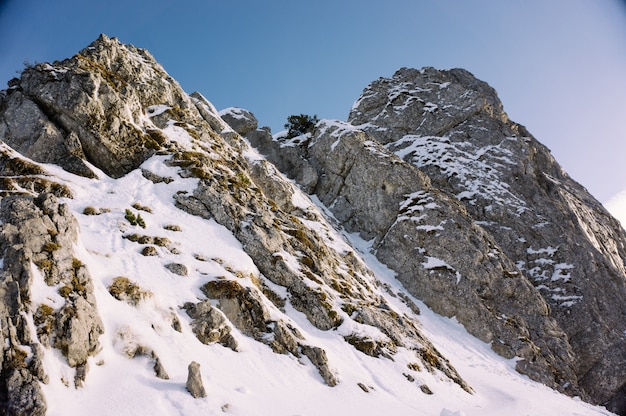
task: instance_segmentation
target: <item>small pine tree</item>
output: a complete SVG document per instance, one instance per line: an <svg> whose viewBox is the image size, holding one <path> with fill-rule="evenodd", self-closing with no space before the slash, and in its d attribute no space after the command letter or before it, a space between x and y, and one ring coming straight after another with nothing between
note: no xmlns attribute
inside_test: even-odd
<svg viewBox="0 0 626 416"><path fill-rule="evenodd" d="M291 138L299 136L308 133L312 133L315 127L319 120L315 114L313 117L303 114L298 115L292 115L288 117L287 122L284 126L288 131L287 138Z"/></svg>

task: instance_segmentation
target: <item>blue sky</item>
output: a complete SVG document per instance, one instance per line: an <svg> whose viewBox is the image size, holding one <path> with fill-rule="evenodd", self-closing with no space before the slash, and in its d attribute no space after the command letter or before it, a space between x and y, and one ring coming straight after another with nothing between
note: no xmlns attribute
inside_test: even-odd
<svg viewBox="0 0 626 416"><path fill-rule="evenodd" d="M437 0L315 0L217 1L209 0L150 1L0 0L0 85L4 86L26 62L58 61L71 56L104 33L150 51L187 92L199 91L220 109L234 105L252 111L262 124L280 131L288 115L304 113L345 120L351 106L368 83L382 76L388 77L401 67L464 68L496 88L510 118L526 126L535 137L548 146L567 172L603 202L626 187L626 2L622 0Z"/></svg>

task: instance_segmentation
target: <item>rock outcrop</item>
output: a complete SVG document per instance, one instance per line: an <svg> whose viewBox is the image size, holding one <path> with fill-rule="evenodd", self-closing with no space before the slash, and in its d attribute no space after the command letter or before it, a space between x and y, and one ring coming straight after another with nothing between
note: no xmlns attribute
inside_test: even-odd
<svg viewBox="0 0 626 416"><path fill-rule="evenodd" d="M505 357L521 357L517 370L552 387L622 412L624 387L624 342L625 310L618 299L626 298L624 230L584 188L568 177L546 149L521 126L508 119L494 90L464 70L439 71L428 67L423 70L401 69L390 79L380 79L368 86L352 108L348 123L321 121L313 134L290 138L259 129L247 134L248 140L307 192L315 194L345 228L370 241L377 257L395 271L406 289L442 315L455 316L474 336L491 343L494 350Z"/></svg>
<svg viewBox="0 0 626 416"><path fill-rule="evenodd" d="M626 329L626 309L621 305L626 297L626 240L619 224L583 187L568 176L549 153L524 127L509 120L494 90L464 70L439 71L427 68L421 71L402 68L390 79L373 82L355 104L348 119L351 124L360 125L388 149L427 174L436 187L456 196L476 223L486 230L550 307L550 314L565 332L574 353L574 366L580 388L597 402L615 409L626 391L626 340L623 335Z"/></svg>
<svg viewBox="0 0 626 416"><path fill-rule="evenodd" d="M42 345L49 348L53 346L61 350L69 365L76 368L75 385L81 385L87 373L87 358L95 353L99 347L98 337L103 331L93 293L93 286L88 272L84 266L74 255L73 246L77 238L77 223L65 204L60 204L55 196L49 193L34 195L28 192L16 192L2 199L0 209L2 228L0 236L0 248L3 260L2 282L0 286L3 302L0 310L3 337L9 341L3 355L1 392L2 402L7 414L22 415L46 414L46 402L39 383L48 383L48 378L42 364ZM59 294L63 301L56 305L36 304L32 301L31 288L35 279L42 279L41 284L60 287ZM14 163L29 164L14 155L7 153ZM28 323L31 319L36 326L36 333L32 333Z"/></svg>

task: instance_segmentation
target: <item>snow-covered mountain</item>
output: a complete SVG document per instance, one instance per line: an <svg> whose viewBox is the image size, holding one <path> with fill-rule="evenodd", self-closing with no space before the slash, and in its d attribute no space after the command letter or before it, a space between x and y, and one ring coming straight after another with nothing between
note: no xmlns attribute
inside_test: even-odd
<svg viewBox="0 0 626 416"><path fill-rule="evenodd" d="M608 415L612 411L624 414L624 289L624 232L596 201L568 178L539 143L522 128L509 122L489 88L466 73L401 70L395 79L375 81L355 104L348 123L323 119L313 131L294 138L260 129L252 113L237 108L219 112L200 93L187 94L146 51L103 36L69 60L30 67L0 95L0 125L2 181L1 221L2 283L1 331L5 340L0 377L0 404L5 415L146 414L320 415L324 414L489 415L493 414ZM513 182L526 174L533 176L517 188Z"/></svg>

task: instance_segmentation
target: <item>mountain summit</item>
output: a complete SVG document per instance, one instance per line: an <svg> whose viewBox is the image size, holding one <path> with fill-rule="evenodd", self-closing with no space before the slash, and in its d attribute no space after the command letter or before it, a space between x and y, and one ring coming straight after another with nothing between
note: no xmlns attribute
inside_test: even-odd
<svg viewBox="0 0 626 416"><path fill-rule="evenodd" d="M68 60L29 67L0 94L0 162L2 182L0 251L2 255L0 326L5 341L0 371L0 406L6 415L107 414L374 414L609 414L604 408L626 415L626 237L621 227L586 190L566 175L547 150L521 126L508 119L494 90L464 70L404 69L370 84L353 106L347 121L322 120L304 135L272 134L248 110L232 108L219 112L201 93L186 94L147 51L103 36Z"/></svg>

